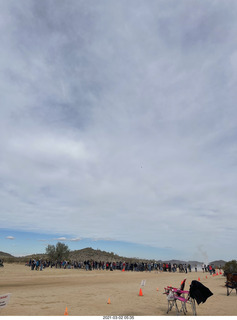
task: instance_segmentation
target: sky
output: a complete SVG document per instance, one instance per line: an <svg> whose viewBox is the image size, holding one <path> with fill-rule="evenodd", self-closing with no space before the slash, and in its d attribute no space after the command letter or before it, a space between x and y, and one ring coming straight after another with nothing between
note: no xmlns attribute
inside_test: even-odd
<svg viewBox="0 0 237 320"><path fill-rule="evenodd" d="M236 259L237 197L237 123L236 92L237 68L236 16L237 4L234 0L154 0L108 1L74 0L8 1L0 0L0 189L0 250L15 255L21 255L44 252L47 245L63 241L72 250L91 247L130 257L211 261L217 259L230 260Z"/></svg>

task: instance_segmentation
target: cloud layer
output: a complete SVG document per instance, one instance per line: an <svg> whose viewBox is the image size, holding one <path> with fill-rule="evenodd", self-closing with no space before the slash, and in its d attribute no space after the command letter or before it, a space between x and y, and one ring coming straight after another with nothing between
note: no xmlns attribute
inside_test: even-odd
<svg viewBox="0 0 237 320"><path fill-rule="evenodd" d="M22 1L18 5L13 1L1 2L0 7L1 48L0 63L1 107L0 128L0 224L2 228L58 233L72 239L87 238L106 238L149 245L156 247L165 246L176 247L177 237L184 240L182 246L188 257L200 247L210 251L213 255L230 257L234 248L230 244L236 233L236 215L237 111L235 107L236 95L237 46L234 41L237 28L237 23L233 12L237 7L235 1L138 1L55 1Z"/></svg>

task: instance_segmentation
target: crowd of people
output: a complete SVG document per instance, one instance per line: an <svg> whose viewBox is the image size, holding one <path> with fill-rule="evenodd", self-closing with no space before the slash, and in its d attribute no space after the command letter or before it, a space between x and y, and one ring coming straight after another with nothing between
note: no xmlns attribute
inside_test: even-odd
<svg viewBox="0 0 237 320"><path fill-rule="evenodd" d="M73 261L65 261L67 260L59 261L53 261L38 259L31 259L26 265L30 266L32 270L39 270L41 271L46 268L74 269L85 269L86 271L97 270L108 270L112 271L116 270L127 271L145 271L152 272L150 271L165 272L181 272L186 273L194 271L197 272L197 266L192 267L190 264L178 264L150 262L129 262L122 261L116 262L108 262L101 261L87 260L83 262ZM202 268L203 272L210 272L210 274L215 273L214 267L210 265L204 265L203 263Z"/></svg>

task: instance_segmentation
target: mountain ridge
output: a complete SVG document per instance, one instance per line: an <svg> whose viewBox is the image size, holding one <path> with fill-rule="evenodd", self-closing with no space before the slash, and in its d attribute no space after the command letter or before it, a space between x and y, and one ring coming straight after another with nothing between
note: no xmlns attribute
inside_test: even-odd
<svg viewBox="0 0 237 320"><path fill-rule="evenodd" d="M159 263L184 264L190 264L192 267L197 266L201 266L204 262L197 261L193 261L189 260L189 261L174 259L169 260L153 259L144 259L136 257L126 257L120 256L112 252L103 251L98 249L94 249L90 247L71 251L69 256L70 260L78 261L83 262L88 260L101 261L109 261L107 262L116 261L120 261L133 262L137 261L141 262L145 262L149 261ZM47 259L47 255L44 253L33 254L20 257L15 257L8 253L0 251L0 258L4 258L12 262L25 262L31 258L38 258ZM228 261L222 260L216 260L208 263L216 266L223 265Z"/></svg>
<svg viewBox="0 0 237 320"><path fill-rule="evenodd" d="M0 251L0 257L3 257L1 258L6 257L14 257L14 256L8 253Z"/></svg>

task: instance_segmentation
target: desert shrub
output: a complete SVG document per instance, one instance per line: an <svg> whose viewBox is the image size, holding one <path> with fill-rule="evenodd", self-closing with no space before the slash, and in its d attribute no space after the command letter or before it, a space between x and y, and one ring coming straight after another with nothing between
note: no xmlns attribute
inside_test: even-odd
<svg viewBox="0 0 237 320"><path fill-rule="evenodd" d="M224 265L224 267L223 268L226 274L227 273L237 273L237 262L236 260L232 260L228 262Z"/></svg>

